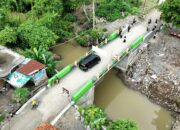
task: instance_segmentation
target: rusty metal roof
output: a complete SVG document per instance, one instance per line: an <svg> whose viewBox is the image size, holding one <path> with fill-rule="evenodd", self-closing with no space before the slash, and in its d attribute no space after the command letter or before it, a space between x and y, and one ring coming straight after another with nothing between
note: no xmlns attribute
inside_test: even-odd
<svg viewBox="0 0 180 130"><path fill-rule="evenodd" d="M44 68L45 66L45 65L35 60L31 60L26 64L22 65L16 70L19 72L25 75L30 75Z"/></svg>
<svg viewBox="0 0 180 130"><path fill-rule="evenodd" d="M35 129L36 130L60 130L50 124L48 123L42 123L40 126Z"/></svg>

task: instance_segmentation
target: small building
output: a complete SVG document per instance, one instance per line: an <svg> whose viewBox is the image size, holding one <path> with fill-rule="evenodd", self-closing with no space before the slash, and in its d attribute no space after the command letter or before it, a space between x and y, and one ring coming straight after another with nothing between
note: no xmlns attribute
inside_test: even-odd
<svg viewBox="0 0 180 130"><path fill-rule="evenodd" d="M41 125L34 129L37 130L60 130L58 129L52 125L48 123L42 123Z"/></svg>
<svg viewBox="0 0 180 130"><path fill-rule="evenodd" d="M24 86L27 82L31 80L35 85L36 86L40 85L43 82L48 78L46 73L45 66L45 65L35 60L29 59L28 58L24 60L19 67L20 68L18 68L12 73L8 76L8 78L7 82L13 86L16 87L20 88Z"/></svg>
<svg viewBox="0 0 180 130"><path fill-rule="evenodd" d="M4 82L1 81L5 81L7 82L11 85L15 87L20 88L24 86L28 81L31 81L37 86L41 84L43 82L48 78L46 73L45 66L45 65L35 60L30 59L23 56L5 47L0 45L0 83L0 87L4 87Z"/></svg>

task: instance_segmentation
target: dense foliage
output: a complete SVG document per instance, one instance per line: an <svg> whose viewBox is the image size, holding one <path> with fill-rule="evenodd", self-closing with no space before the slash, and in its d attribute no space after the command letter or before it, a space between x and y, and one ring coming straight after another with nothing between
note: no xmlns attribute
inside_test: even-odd
<svg viewBox="0 0 180 130"><path fill-rule="evenodd" d="M85 108L79 107L79 113L80 111L82 118L83 116L83 120L84 124L90 126L90 128L91 130L95 129L98 130L102 130L103 127L106 127L107 129L108 130L139 130L136 123L135 122L130 120L120 119L115 121L109 120L107 116L103 110L93 105L92 106L86 107Z"/></svg>
<svg viewBox="0 0 180 130"><path fill-rule="evenodd" d="M19 38L21 41L23 45L27 45L24 47L30 48L28 47L33 48L42 48L47 49L51 46L55 44L58 37L57 38L56 34L44 26L41 25L34 21L28 21L24 23L19 26L18 30Z"/></svg>
<svg viewBox="0 0 180 130"><path fill-rule="evenodd" d="M167 22L168 23L172 23L177 26L180 26L180 0L167 0L161 4L160 7L161 12L162 10L161 18Z"/></svg>
<svg viewBox="0 0 180 130"><path fill-rule="evenodd" d="M104 34L103 30L95 28L93 29L91 29L83 31L79 33L79 37L78 37L75 39L78 44L82 46L88 46L88 42L89 44L90 45L95 44L97 39L99 38L98 35L99 34L103 35Z"/></svg>
<svg viewBox="0 0 180 130"><path fill-rule="evenodd" d="M121 0L104 0L103 2L97 5L96 10L96 15L100 17L104 17L105 19L109 21L113 21L117 19L126 17L129 13L132 14L136 14L138 11L137 5L138 7L140 4L140 0L132 1L134 0L129 1Z"/></svg>
<svg viewBox="0 0 180 130"><path fill-rule="evenodd" d="M18 88L14 91L13 96L14 97L12 97L14 101L19 102L17 103L22 103L26 102L30 94L29 90L26 88Z"/></svg>
<svg viewBox="0 0 180 130"><path fill-rule="evenodd" d="M111 124L109 128L108 126L108 130L139 130L136 123L132 121L128 120L120 119L116 121Z"/></svg>
<svg viewBox="0 0 180 130"><path fill-rule="evenodd" d="M108 120L106 115L103 110L99 108L94 106L93 104L92 106L85 108L80 108L79 111L82 115L84 119L84 121L83 121L85 125L89 125L90 126L90 130L91 129L101 130L102 128L102 126L104 126L108 125Z"/></svg>
<svg viewBox="0 0 180 130"><path fill-rule="evenodd" d="M34 48L30 50L28 48L25 52L25 56L36 60L46 65L47 69L46 69L48 73L49 76L51 76L55 74L55 67L58 62L54 60L53 59L53 54L50 52L42 48L36 49L38 48Z"/></svg>
<svg viewBox="0 0 180 130"><path fill-rule="evenodd" d="M12 28L7 26L8 27L6 27L2 30L0 32L0 45L8 45L16 42L17 38L17 34L16 30Z"/></svg>

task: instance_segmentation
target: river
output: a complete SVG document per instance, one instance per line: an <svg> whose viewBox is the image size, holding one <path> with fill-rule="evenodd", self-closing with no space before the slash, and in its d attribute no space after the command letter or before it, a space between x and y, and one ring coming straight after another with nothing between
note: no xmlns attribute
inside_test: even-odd
<svg viewBox="0 0 180 130"><path fill-rule="evenodd" d="M119 118L130 119L134 120L138 125L140 129L141 130L170 130L172 119L170 112L169 112L161 107L150 102L146 97L139 93L126 87L122 82L116 75L117 71L113 69L105 76L103 81L100 84L96 86L95 93L95 104L100 107L104 109L107 114L110 118L110 119L115 120ZM88 49L78 46L74 43L67 43L69 44L64 44L57 46L52 49L55 54L61 55L62 59L61 65L57 67L61 68L69 64L74 62L76 60L81 56L85 54Z"/></svg>

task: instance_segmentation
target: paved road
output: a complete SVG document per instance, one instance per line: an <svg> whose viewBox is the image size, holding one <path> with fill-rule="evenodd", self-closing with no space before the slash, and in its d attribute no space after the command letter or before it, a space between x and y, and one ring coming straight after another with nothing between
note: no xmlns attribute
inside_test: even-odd
<svg viewBox="0 0 180 130"><path fill-rule="evenodd" d="M118 54L122 51L124 50L139 36L146 33L147 19L152 18L154 22L156 18L159 18L160 14L157 10L153 10L146 18L146 21L133 27L130 32L126 34L127 38L127 42L123 43L122 39L118 38L109 44L102 48L106 53L107 51L107 56L104 56L101 54L98 55L101 57L101 62L92 69L87 72L82 72L79 68L75 68L73 71L60 81L60 84L57 85L43 93L39 98L41 101L40 105L37 110L31 110L29 106L18 115L14 117L12 121L4 127L3 130L27 130L32 130L39 125L40 122L47 121L49 122L53 120L53 119L69 102L66 96L62 94L62 90L61 88L63 87L69 90L71 95L75 92L85 83L90 79L91 79L95 76L104 68L111 62L113 55ZM9 129L9 125L10 123L10 129Z"/></svg>

